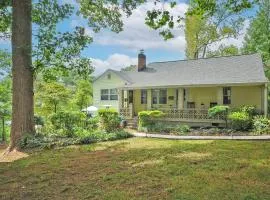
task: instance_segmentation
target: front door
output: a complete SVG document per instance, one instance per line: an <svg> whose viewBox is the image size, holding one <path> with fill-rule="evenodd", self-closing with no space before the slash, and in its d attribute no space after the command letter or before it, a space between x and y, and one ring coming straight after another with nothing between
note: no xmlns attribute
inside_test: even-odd
<svg viewBox="0 0 270 200"><path fill-rule="evenodd" d="M132 104L131 103L133 104L133 90L129 90L128 95L128 104Z"/></svg>
<svg viewBox="0 0 270 200"><path fill-rule="evenodd" d="M133 90L129 90L128 93L128 105L131 106L132 110L132 116L134 116L134 110L133 95Z"/></svg>

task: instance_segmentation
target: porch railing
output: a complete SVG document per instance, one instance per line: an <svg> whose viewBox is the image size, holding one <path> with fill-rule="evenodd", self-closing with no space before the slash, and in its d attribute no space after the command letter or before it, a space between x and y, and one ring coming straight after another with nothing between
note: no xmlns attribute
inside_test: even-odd
<svg viewBox="0 0 270 200"><path fill-rule="evenodd" d="M127 107L122 107L119 109L120 115L120 116L126 118L124 119L129 119L133 118L133 109L132 104Z"/></svg>
<svg viewBox="0 0 270 200"><path fill-rule="evenodd" d="M200 109L201 110L195 109L160 109L161 111L165 113L165 118L169 120L187 120L206 121L223 121L226 119L225 116L226 115L220 114L212 118L210 118L208 114L208 110L204 109L206 110Z"/></svg>

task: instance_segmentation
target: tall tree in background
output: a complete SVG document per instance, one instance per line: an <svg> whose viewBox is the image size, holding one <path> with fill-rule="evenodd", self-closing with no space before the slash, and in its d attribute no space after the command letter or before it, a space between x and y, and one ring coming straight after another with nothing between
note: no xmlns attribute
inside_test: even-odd
<svg viewBox="0 0 270 200"><path fill-rule="evenodd" d="M256 4L258 0L191 0L189 9L185 17L181 17L181 15L173 15L172 11L178 3L174 1L164 1L168 6L160 8L155 8L147 12L146 23L151 29L159 30L161 36L166 40L170 39L174 37L173 30L178 27L185 21L186 27L185 31L187 42L186 56L190 59L207 56L211 44L216 44L224 39L237 37L242 26L243 20L241 13L251 8Z"/></svg>
<svg viewBox="0 0 270 200"><path fill-rule="evenodd" d="M48 107L46 108L52 112L50 113L56 113L58 110L60 105L66 103L71 94L71 91L62 84L55 82L50 82L48 83L42 83L37 87L36 100L44 107Z"/></svg>
<svg viewBox="0 0 270 200"><path fill-rule="evenodd" d="M207 52L211 51L211 45L219 46L219 42L223 41L225 39L234 38L238 37L243 26L243 19L240 12L235 12L228 10L226 6L226 2L221 2L216 5L216 9L212 12L207 14L198 14L194 13L191 15L193 8L194 3L196 7L196 0L193 0L189 9L186 15L185 24L186 52L186 57L189 59L197 59L200 57L205 58L209 53ZM222 49L224 49L224 44L219 47L220 51L215 51L216 54L220 52L222 56ZM231 53L228 50L227 53Z"/></svg>
<svg viewBox="0 0 270 200"><path fill-rule="evenodd" d="M242 51L245 53L255 53L257 52L261 54L263 59L264 64L267 72L268 77L270 77L270 70L269 72L270 66L270 1L268 0L261 0L259 5L259 9L256 15L256 16L251 22L246 35Z"/></svg>
<svg viewBox="0 0 270 200"><path fill-rule="evenodd" d="M78 106L80 111L88 106L92 103L92 85L90 81L88 80L79 80L77 84L77 86L75 96L75 102L77 106Z"/></svg>
<svg viewBox="0 0 270 200"><path fill-rule="evenodd" d="M29 134L34 133L34 121L33 86L33 79L32 56L32 26L31 22L32 0L13 0L12 3L12 89L13 93L12 100L12 116L11 137L10 150L16 147L21 137L25 133Z"/></svg>
<svg viewBox="0 0 270 200"><path fill-rule="evenodd" d="M228 45L228 46L221 44L218 49L214 50L208 50L206 57L211 57L226 56L239 55L240 53L240 52L239 48L234 45Z"/></svg>

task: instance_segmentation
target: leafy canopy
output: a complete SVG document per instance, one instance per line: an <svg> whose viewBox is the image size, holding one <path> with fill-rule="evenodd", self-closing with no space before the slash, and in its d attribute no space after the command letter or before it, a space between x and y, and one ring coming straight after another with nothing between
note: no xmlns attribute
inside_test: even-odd
<svg viewBox="0 0 270 200"><path fill-rule="evenodd" d="M262 0L259 5L259 9L257 13L255 18L252 20L249 28L245 37L245 39L242 51L245 53L253 53L257 52L261 54L263 58L264 65L265 65L268 77L270 77L270 71L269 73L270 63L270 1L268 0Z"/></svg>

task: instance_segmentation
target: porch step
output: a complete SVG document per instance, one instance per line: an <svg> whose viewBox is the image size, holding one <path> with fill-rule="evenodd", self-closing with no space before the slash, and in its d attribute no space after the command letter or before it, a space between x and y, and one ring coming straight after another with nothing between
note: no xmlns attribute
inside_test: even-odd
<svg viewBox="0 0 270 200"><path fill-rule="evenodd" d="M132 129L137 129L138 125L138 119L136 116L135 118L126 120L127 122L127 126L125 127Z"/></svg>

